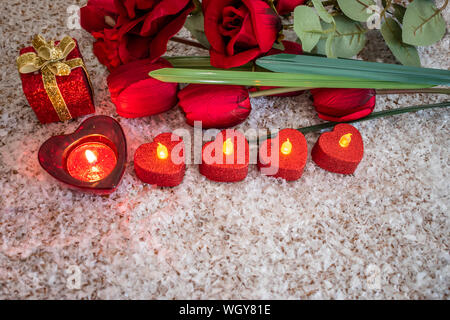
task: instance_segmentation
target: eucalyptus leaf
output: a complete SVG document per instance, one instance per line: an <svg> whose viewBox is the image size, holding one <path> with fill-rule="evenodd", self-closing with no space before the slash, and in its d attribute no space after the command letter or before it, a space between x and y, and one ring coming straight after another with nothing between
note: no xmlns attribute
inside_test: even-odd
<svg viewBox="0 0 450 320"><path fill-rule="evenodd" d="M429 46L442 39L446 31L446 23L439 10L434 5L433 1L427 0L415 0L408 5L403 20L403 29L402 36L403 42L416 46Z"/></svg>
<svg viewBox="0 0 450 320"><path fill-rule="evenodd" d="M193 37L200 43L207 48L211 47L210 46L210 45L204 31L204 17L202 12L201 10L194 14L187 17L187 18L184 26L188 29Z"/></svg>
<svg viewBox="0 0 450 320"><path fill-rule="evenodd" d="M406 12L406 8L401 5L397 4L392 4L392 5L394 9L394 17L401 23L403 23L403 19Z"/></svg>
<svg viewBox="0 0 450 320"><path fill-rule="evenodd" d="M307 6L297 6L294 11L294 30L300 39L303 47L303 50L309 52L314 48L319 40L323 31L319 17L315 11L315 10Z"/></svg>
<svg viewBox="0 0 450 320"><path fill-rule="evenodd" d="M312 0L312 2L318 14L322 20L328 23L333 23L334 20L332 15L327 11L323 5L321 0Z"/></svg>
<svg viewBox="0 0 450 320"><path fill-rule="evenodd" d="M353 20L362 22L366 22L372 14L367 12L367 9L371 6L376 5L375 0L337 0L340 8L344 14L348 17Z"/></svg>
<svg viewBox="0 0 450 320"><path fill-rule="evenodd" d="M386 19L381 28L381 32L384 39L389 48L396 58L400 62L404 65L410 66L414 66L421 67L420 59L416 47L403 43L401 33L402 35L402 31L400 25L392 18Z"/></svg>
<svg viewBox="0 0 450 320"><path fill-rule="evenodd" d="M320 54L325 54L329 57L328 53L333 52L332 57L350 58L359 53L364 48L366 40L365 30L359 22L353 21L342 15L334 17L336 28L332 40L328 40L329 37L322 37L317 46L316 52ZM323 29L332 28L332 25L323 23ZM332 46L327 48L327 46Z"/></svg>

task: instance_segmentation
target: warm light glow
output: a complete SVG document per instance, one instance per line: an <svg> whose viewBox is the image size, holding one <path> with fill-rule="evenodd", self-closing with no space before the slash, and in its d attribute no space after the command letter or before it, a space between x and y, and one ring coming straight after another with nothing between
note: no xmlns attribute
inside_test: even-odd
<svg viewBox="0 0 450 320"><path fill-rule="evenodd" d="M234 146L231 140L232 139L228 139L224 142L223 147L223 152L225 155L229 155L233 154L234 150Z"/></svg>
<svg viewBox="0 0 450 320"><path fill-rule="evenodd" d="M282 145L281 148L281 153L285 155L287 155L291 153L292 149L292 144L289 140L288 138Z"/></svg>
<svg viewBox="0 0 450 320"><path fill-rule="evenodd" d="M167 147L163 145L160 143L158 143L157 151L157 155L159 159L166 159L168 156L168 151Z"/></svg>
<svg viewBox="0 0 450 320"><path fill-rule="evenodd" d="M97 157L96 156L92 151L88 149L88 150L85 151L85 155L87 160L89 163L93 163L97 161Z"/></svg>
<svg viewBox="0 0 450 320"><path fill-rule="evenodd" d="M340 138L339 143L339 145L344 148L348 147L351 141L351 137L352 135L353 134L349 133L344 135Z"/></svg>
<svg viewBox="0 0 450 320"><path fill-rule="evenodd" d="M101 180L107 177L115 168L117 161L116 155L112 149L108 145L98 142L88 142L80 145L73 149L68 156L66 161L67 172L73 177L79 180L89 182L93 182Z"/></svg>

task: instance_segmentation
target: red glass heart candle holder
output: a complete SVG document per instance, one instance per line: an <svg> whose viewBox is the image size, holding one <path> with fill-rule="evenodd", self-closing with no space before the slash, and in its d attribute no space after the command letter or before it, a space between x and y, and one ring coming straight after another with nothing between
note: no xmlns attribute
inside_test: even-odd
<svg viewBox="0 0 450 320"><path fill-rule="evenodd" d="M312 160L320 167L331 172L345 174L353 174L363 157L364 151L363 140L361 135L357 129L351 125L342 122L334 127L333 131L324 133L318 139L312 150Z"/></svg>
<svg viewBox="0 0 450 320"><path fill-rule="evenodd" d="M107 116L94 116L84 121L73 134L55 136L47 140L39 149L38 157L40 165L53 177L73 189L102 195L112 193L117 187L121 180L124 173L127 157L126 139L120 124L112 118Z"/></svg>
<svg viewBox="0 0 450 320"><path fill-rule="evenodd" d="M202 149L202 162L199 167L200 173L210 180L221 182L236 182L245 179L248 173L249 157L249 145L247 140L243 134L238 131L231 129L220 131L215 140L205 144Z"/></svg>
<svg viewBox="0 0 450 320"><path fill-rule="evenodd" d="M298 180L302 175L307 159L307 143L303 134L297 130L293 129L282 129L276 138L266 140L261 145L258 156L258 167L262 173L266 175L284 179L288 181Z"/></svg>
<svg viewBox="0 0 450 320"><path fill-rule="evenodd" d="M179 185L183 180L185 172L184 147L184 143L181 138L171 133L164 133L155 137L153 142L142 145L136 150L134 158L134 166L137 177L143 182L164 187L173 187Z"/></svg>

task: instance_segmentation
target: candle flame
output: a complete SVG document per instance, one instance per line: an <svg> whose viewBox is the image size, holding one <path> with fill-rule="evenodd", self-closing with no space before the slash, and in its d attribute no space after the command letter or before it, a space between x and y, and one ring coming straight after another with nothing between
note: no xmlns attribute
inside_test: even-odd
<svg viewBox="0 0 450 320"><path fill-rule="evenodd" d="M159 159L166 159L168 156L168 152L167 147L163 145L160 143L158 143L157 151L157 155Z"/></svg>
<svg viewBox="0 0 450 320"><path fill-rule="evenodd" d="M85 155L87 160L89 163L93 163L97 161L97 157L96 156L92 151L88 149L88 150L85 151Z"/></svg>
<svg viewBox="0 0 450 320"><path fill-rule="evenodd" d="M339 143L339 145L344 148L348 147L351 141L351 137L352 135L353 134L349 133L344 135L340 138Z"/></svg>
<svg viewBox="0 0 450 320"><path fill-rule="evenodd" d="M223 147L223 152L225 155L229 155L233 154L234 150L234 145L231 140L232 139L228 139L224 142Z"/></svg>
<svg viewBox="0 0 450 320"><path fill-rule="evenodd" d="M292 149L292 144L289 140L288 138L282 145L281 148L281 153L285 155L287 155L291 153Z"/></svg>

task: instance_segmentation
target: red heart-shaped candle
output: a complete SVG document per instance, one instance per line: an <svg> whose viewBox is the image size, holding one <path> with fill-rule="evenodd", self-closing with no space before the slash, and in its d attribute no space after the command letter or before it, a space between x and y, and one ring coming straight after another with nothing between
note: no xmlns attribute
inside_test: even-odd
<svg viewBox="0 0 450 320"><path fill-rule="evenodd" d="M144 182L164 187L171 187L179 185L183 180L185 172L184 143L180 137L171 133L164 133L155 137L153 142L141 145L135 152L134 161L134 166L137 177Z"/></svg>
<svg viewBox="0 0 450 320"><path fill-rule="evenodd" d="M249 145L247 140L243 134L238 131L231 129L220 131L215 140L205 144L202 149L202 162L199 167L200 173L210 180L221 182L235 182L240 181L246 178L248 172L249 158Z"/></svg>
<svg viewBox="0 0 450 320"><path fill-rule="evenodd" d="M318 139L312 150L312 160L320 167L331 172L345 174L353 174L363 157L364 149L362 137L358 130L354 126L344 123L335 126L333 131L324 133Z"/></svg>
<svg viewBox="0 0 450 320"><path fill-rule="evenodd" d="M298 180L302 175L307 159L307 143L304 135L297 130L293 129L282 129L276 138L266 140L261 145L258 156L258 167L262 173L266 175L284 179L290 181Z"/></svg>
<svg viewBox="0 0 450 320"><path fill-rule="evenodd" d="M127 157L126 139L122 129L118 122L109 116L94 116L84 121L73 134L54 136L46 141L40 148L38 154L39 163L48 173L71 188L79 190L103 195L112 193L117 187L124 173Z"/></svg>

